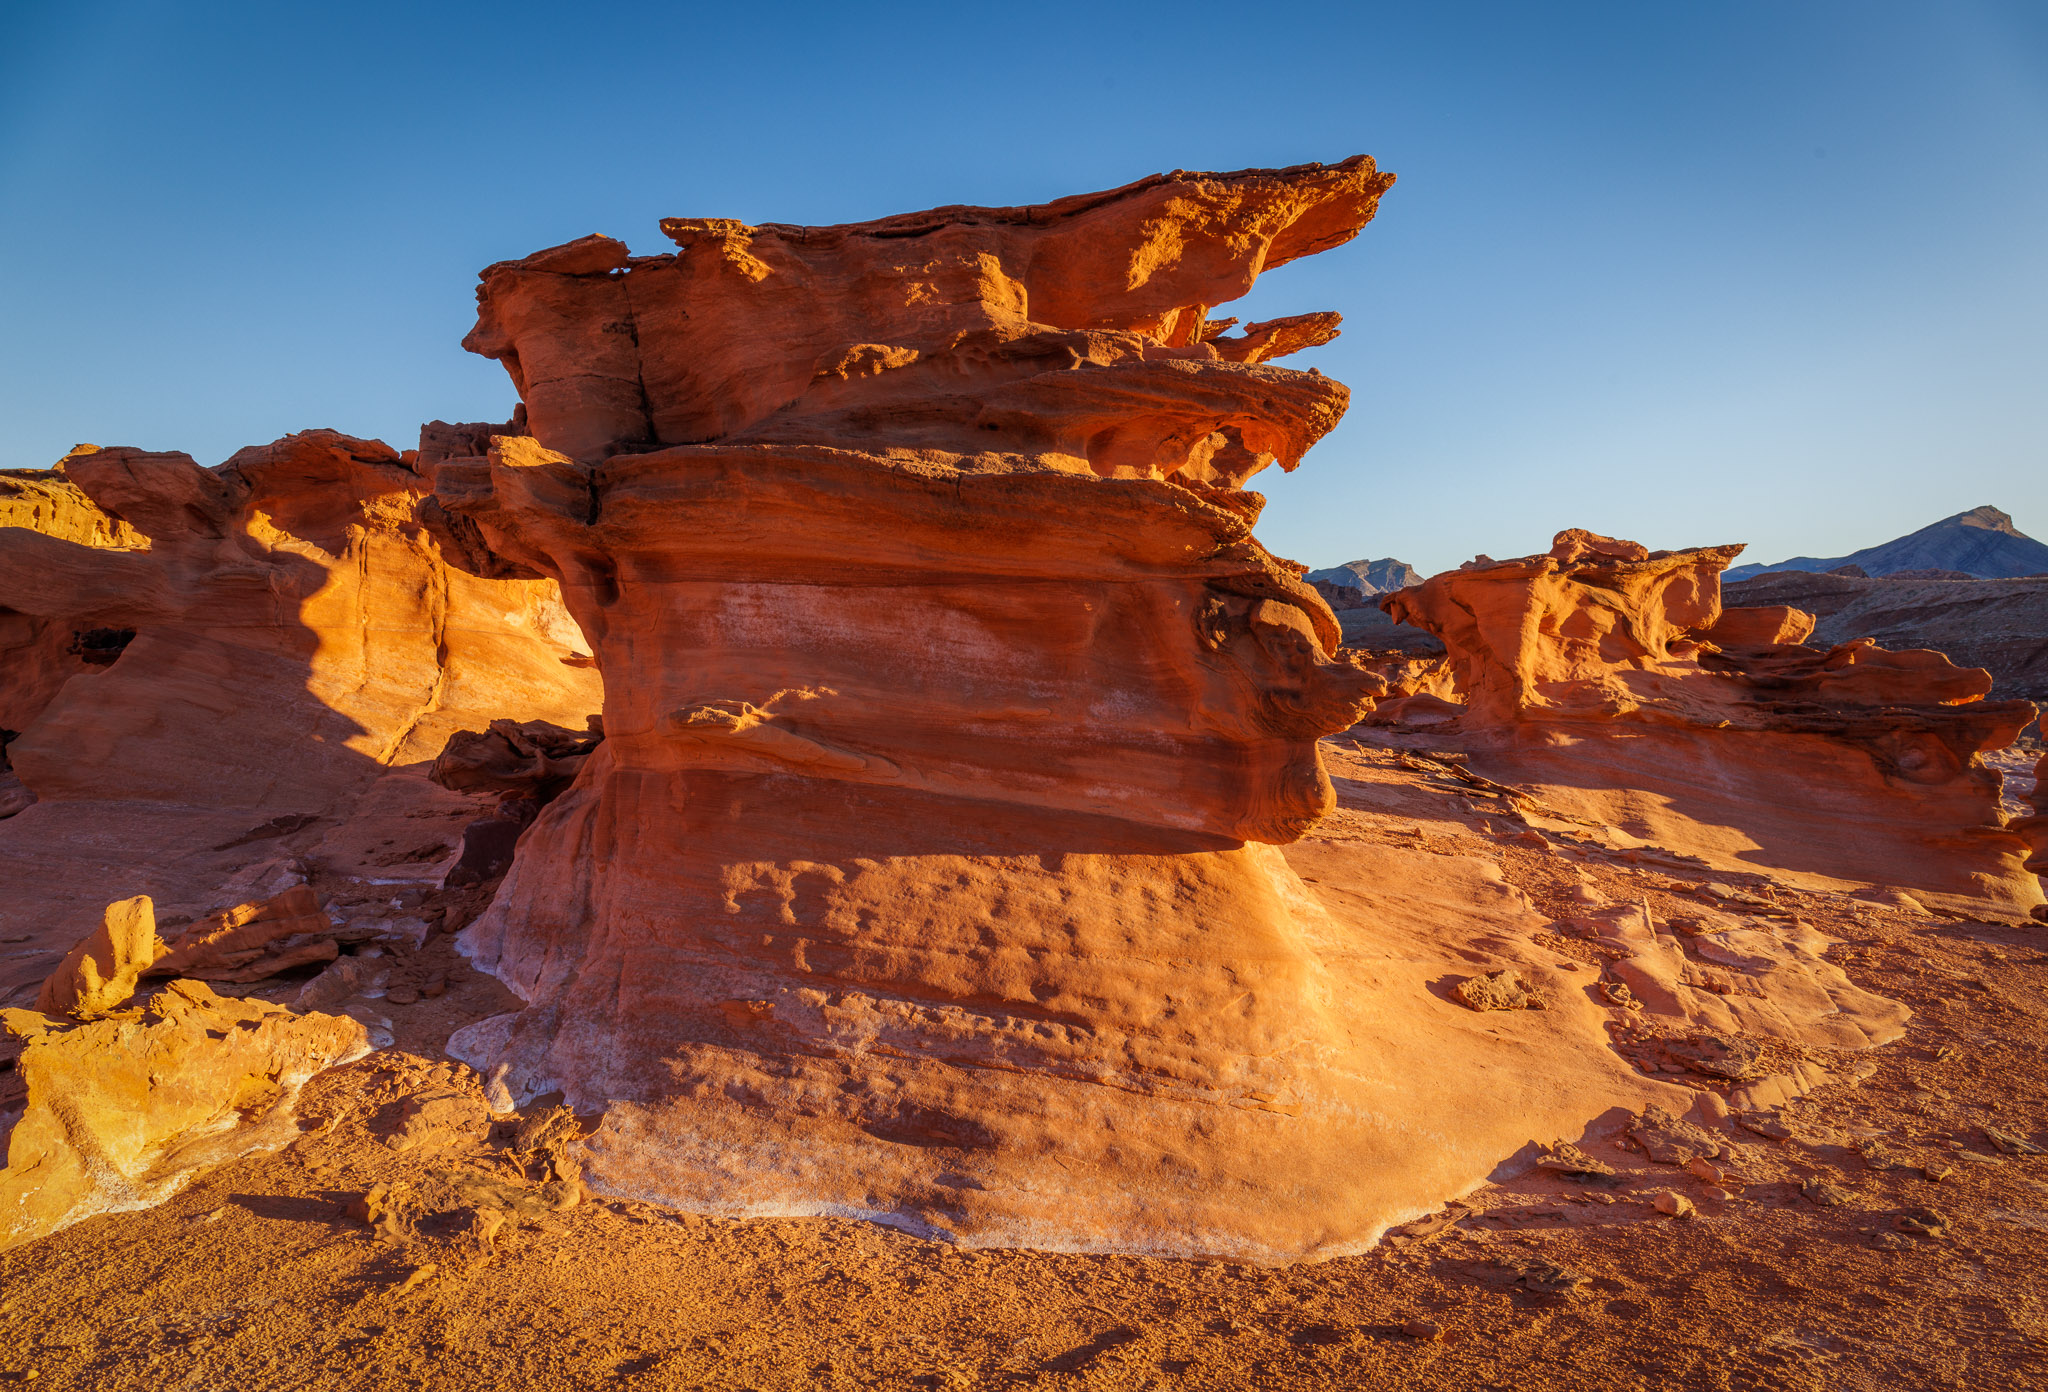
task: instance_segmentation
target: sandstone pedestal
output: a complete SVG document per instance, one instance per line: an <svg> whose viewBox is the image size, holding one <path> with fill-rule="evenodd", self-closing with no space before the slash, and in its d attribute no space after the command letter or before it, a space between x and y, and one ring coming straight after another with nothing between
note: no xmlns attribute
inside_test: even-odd
<svg viewBox="0 0 2048 1392"><path fill-rule="evenodd" d="M1315 741L1356 721L1381 683L1337 654L1339 628L1321 597L1250 535L1263 499L1242 486L1268 464L1291 468L1345 407L1341 385L1267 361L1335 335L1331 313L1247 326L1207 316L1266 269L1355 236L1388 181L1365 162L1169 177L1030 209L952 209L824 230L671 219L678 255L640 259L596 236L485 271L473 348L502 359L526 398L531 433L435 466L436 499L512 564L557 579L606 680L605 741L527 835L497 901L464 942L531 1005L460 1035L453 1045L524 1098L554 1090L606 1118L584 1152L597 1187L723 1213L855 1214L976 1243L1283 1259L1350 1250L1472 1184L1529 1140L1573 1134L1611 1103L1653 1095L1605 1051L1599 1004L1561 989L1556 1010L1479 1030L1426 948L1422 900L1362 929L1331 917L1275 849L1306 832L1334 801ZM1456 893L1458 930L1542 974L1533 952L1501 935L1533 918L1497 878Z"/></svg>

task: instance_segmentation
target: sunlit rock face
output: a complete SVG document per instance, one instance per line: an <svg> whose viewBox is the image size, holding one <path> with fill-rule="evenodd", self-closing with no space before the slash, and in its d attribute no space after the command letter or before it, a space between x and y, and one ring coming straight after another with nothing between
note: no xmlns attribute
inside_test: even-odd
<svg viewBox="0 0 2048 1392"><path fill-rule="evenodd" d="M1337 314L1307 314L1244 327L1207 310L1245 295L1260 273L1352 240L1392 181L1363 156L1336 166L1153 177L1120 189L1024 208L946 208L840 227L749 226L723 219L664 219L677 254L633 258L619 241L596 235L482 273L479 322L464 346L503 362L523 396L533 437L578 459L679 444L800 443L879 454L930 449L946 456L1020 455L1110 474L1236 485L1276 456L1287 469L1342 415L1347 392L1318 375L1269 367L1266 360L1336 337Z"/></svg>
<svg viewBox="0 0 2048 1392"><path fill-rule="evenodd" d="M81 1023L24 1010L0 1011L0 1040L20 1074L25 1099L19 1116L0 1113L0 1141L9 1163L0 1172L0 1251L96 1215L153 1206L175 1194L197 1175L225 1161L285 1146L302 1134L292 1110L300 1089L312 1074L370 1051L365 1029L352 1018L314 1013L299 1014L263 1000L222 999L201 981L173 982L114 1017Z"/></svg>
<svg viewBox="0 0 2048 1392"><path fill-rule="evenodd" d="M1536 1126L1569 1129L1631 1087L1598 1051L1598 1010L1574 1000L1544 1023L1551 1076L1443 1126L1448 1093L1417 1082L1438 1001L1416 982L1383 993L1358 961L1395 950L1343 938L1280 856L1333 802L1315 742L1367 710L1378 681L1337 657L1338 629L1324 601L1250 534L1263 499L1240 486L1268 463L1291 468L1344 410L1341 385L1266 360L1334 336L1331 313L1246 327L1208 316L1269 268L1350 240L1390 181L1362 157L1331 167L1165 177L1031 209L952 208L835 229L666 221L679 253L642 259L597 236L485 271L472 348L503 360L525 398L530 433L434 466L436 498L510 562L557 579L606 679L605 741L527 835L499 899L465 943L532 1004L459 1036L456 1047L526 1096L554 1089L607 1115L587 1154L599 1186L719 1211L862 1214L976 1242L1287 1258L1354 1247L1480 1176Z"/></svg>
<svg viewBox="0 0 2048 1392"><path fill-rule="evenodd" d="M243 450L216 469L180 453L121 448L76 452L39 484L65 507L0 521L0 631L37 635L41 654L73 650L66 662L0 663L0 705L15 736L5 750L21 792L0 814L0 925L37 941L0 964L0 1000L41 978L112 898L144 893L189 918L219 907L214 891L252 864L284 854L304 856L334 877L427 877L477 809L426 781L426 768L455 732L501 717L578 724L602 702L598 677L553 581L476 559L438 516L412 453L323 429ZM396 869L391 852L418 849L417 864Z"/></svg>
<svg viewBox="0 0 2048 1392"><path fill-rule="evenodd" d="M1454 733L1491 777L1539 789L1545 802L1580 813L1588 826L1699 855L1717 865L1768 869L1844 884L1889 884L1952 899L1955 910L2026 913L2042 899L2021 835L2000 817L1999 776L1978 756L2010 745L2035 715L2029 701L1985 702L1993 679L1929 650L1886 651L1867 639L1823 649L1804 645L1814 618L1788 607L1723 609L1719 579L1740 545L1653 553L1640 545L1576 530L1560 533L1550 553L1504 561L1481 558L1381 600L1393 618L1439 635L1463 710Z"/></svg>

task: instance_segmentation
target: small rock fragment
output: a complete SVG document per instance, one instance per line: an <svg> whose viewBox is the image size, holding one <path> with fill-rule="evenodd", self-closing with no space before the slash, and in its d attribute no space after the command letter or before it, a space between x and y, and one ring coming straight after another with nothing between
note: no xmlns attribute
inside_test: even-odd
<svg viewBox="0 0 2048 1392"><path fill-rule="evenodd" d="M1986 1139L2003 1154L2031 1156L2044 1154L2043 1149L2025 1138L1990 1126L1984 1126L1979 1128Z"/></svg>
<svg viewBox="0 0 2048 1392"><path fill-rule="evenodd" d="M1821 1207L1839 1207L1851 1201L1854 1196L1850 1191L1815 1177L1804 1182L1801 1187L1803 1195L1811 1202Z"/></svg>
<svg viewBox="0 0 2048 1392"><path fill-rule="evenodd" d="M1603 996L1608 1003L1627 1010L1643 1010L1643 1005L1624 981L1601 981L1600 988Z"/></svg>
<svg viewBox="0 0 2048 1392"><path fill-rule="evenodd" d="M1611 1176L1615 1174L1614 1168L1590 1156L1574 1143L1561 1140L1549 1147L1536 1162L1537 1168L1570 1175Z"/></svg>
<svg viewBox="0 0 2048 1392"><path fill-rule="evenodd" d="M438 1270L437 1263L426 1263L415 1268L397 1288L396 1293L402 1295L411 1291L432 1277Z"/></svg>
<svg viewBox="0 0 2048 1392"><path fill-rule="evenodd" d="M1401 1327L1401 1332L1405 1337L1423 1342L1437 1342L1443 1338L1443 1327L1436 1322L1418 1319L1405 1322Z"/></svg>
<svg viewBox="0 0 2048 1392"><path fill-rule="evenodd" d="M1664 1051L1687 1070L1702 1075L1732 1081L1746 1081L1762 1076L1765 1071L1760 1047L1750 1040L1709 1034L1690 1040L1668 1041Z"/></svg>
<svg viewBox="0 0 2048 1392"><path fill-rule="evenodd" d="M412 1230L412 1210L416 1204L411 1184L401 1181L396 1183L375 1185L349 1202L348 1211L351 1216L373 1228L379 1238L397 1241L409 1237Z"/></svg>
<svg viewBox="0 0 2048 1392"><path fill-rule="evenodd" d="M1787 1142L1794 1139L1794 1132L1771 1112L1734 1112L1734 1119L1739 1126L1755 1134L1780 1142Z"/></svg>
<svg viewBox="0 0 2048 1392"><path fill-rule="evenodd" d="M1397 1246L1437 1236L1452 1226L1455 1220L1448 1213L1424 1218L1413 1222L1389 1229L1386 1235L1388 1241Z"/></svg>
<svg viewBox="0 0 2048 1392"><path fill-rule="evenodd" d="M1569 1295L1590 1281L1590 1277L1562 1267L1545 1259L1536 1258L1515 1268L1518 1272L1517 1280L1524 1288L1543 1294Z"/></svg>
<svg viewBox="0 0 2048 1392"><path fill-rule="evenodd" d="M483 1207L471 1207L463 1213L462 1232L487 1248L494 1248L496 1237L509 1220L510 1215L502 1209Z"/></svg>
<svg viewBox="0 0 2048 1392"><path fill-rule="evenodd" d="M1653 1205L1657 1212L1672 1217L1682 1219L1692 1217L1695 1212L1695 1207L1691 1200L1685 1196L1672 1191L1660 1191L1653 1200Z"/></svg>
<svg viewBox="0 0 2048 1392"><path fill-rule="evenodd" d="M1894 1224L1899 1230L1922 1238L1937 1239L1946 1235L1948 1224L1946 1217L1937 1211L1926 1208L1914 1208L1901 1213L1895 1217Z"/></svg>
<svg viewBox="0 0 2048 1392"><path fill-rule="evenodd" d="M1630 1139L1655 1163L1682 1166L1697 1157L1719 1157L1722 1149L1720 1141L1702 1128L1678 1118L1662 1108L1652 1104L1633 1122L1628 1133Z"/></svg>
<svg viewBox="0 0 2048 1392"><path fill-rule="evenodd" d="M511 1094L507 1081L509 1074L509 1064L499 1063L493 1067L484 1082L484 1093L487 1104L495 1115L502 1116L516 1111L516 1103Z"/></svg>
<svg viewBox="0 0 2048 1392"><path fill-rule="evenodd" d="M512 1152L523 1161L545 1160L561 1174L568 1145L580 1136L581 1129L572 1110L565 1106L557 1105L523 1114L512 1124L507 1141Z"/></svg>
<svg viewBox="0 0 2048 1392"><path fill-rule="evenodd" d="M1514 969L1504 969L1464 980L1452 988L1451 994L1462 1004L1475 1011L1500 1011L1547 1008L1547 1003L1541 995L1531 990Z"/></svg>
<svg viewBox="0 0 2048 1392"><path fill-rule="evenodd" d="M402 1105L398 1129L385 1139L387 1146L401 1152L420 1149L442 1149L481 1142L489 1134L490 1118L481 1096L453 1087L433 1088L405 1099Z"/></svg>

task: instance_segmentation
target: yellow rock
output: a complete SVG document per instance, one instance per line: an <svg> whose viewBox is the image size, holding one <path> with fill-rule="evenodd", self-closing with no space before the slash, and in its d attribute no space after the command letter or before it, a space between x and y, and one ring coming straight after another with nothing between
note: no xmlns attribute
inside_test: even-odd
<svg viewBox="0 0 2048 1392"><path fill-rule="evenodd" d="M36 1000L36 1010L46 1015L70 1015L84 1020L102 1015L124 1004L134 994L140 977L164 951L157 936L152 900L147 896L138 896L107 905L99 928L76 945L44 983Z"/></svg>

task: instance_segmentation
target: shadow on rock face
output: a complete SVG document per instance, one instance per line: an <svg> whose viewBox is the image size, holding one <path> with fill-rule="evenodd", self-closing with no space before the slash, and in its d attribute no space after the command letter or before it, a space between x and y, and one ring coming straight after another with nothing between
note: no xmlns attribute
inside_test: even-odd
<svg viewBox="0 0 2048 1392"><path fill-rule="evenodd" d="M215 890L251 865L281 856L305 858L328 899L391 885L436 884L478 802L427 783L424 766L457 731L501 717L581 720L601 699L595 672L564 663L581 645L547 580L483 580L453 566L416 516L428 488L407 460L380 443L309 431L204 470L186 456L114 448L73 454L63 468L79 509L95 509L134 545L90 545L23 526L0 529L0 618L74 635L78 676L52 684L35 663L7 665L0 702L20 729L6 753L33 804L0 823L0 926L30 941L0 961L0 1004L17 1002L113 899L148 893L168 923L208 913Z"/></svg>

